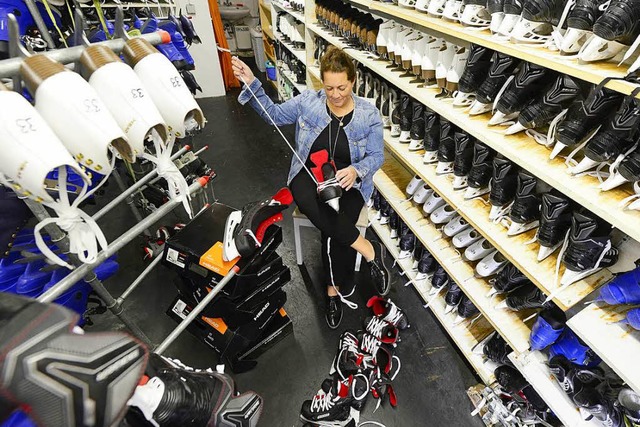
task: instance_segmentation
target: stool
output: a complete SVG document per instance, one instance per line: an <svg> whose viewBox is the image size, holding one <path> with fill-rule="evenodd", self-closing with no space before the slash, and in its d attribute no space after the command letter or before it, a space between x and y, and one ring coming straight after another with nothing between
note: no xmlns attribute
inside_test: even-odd
<svg viewBox="0 0 640 427"><path fill-rule="evenodd" d="M292 215L293 219L295 247L297 265L303 265L302 248L300 230L301 227L310 227L315 228L311 221L303 214L299 210L297 206ZM360 213L356 226L363 237L365 234L368 223L368 209L366 203ZM355 271L359 271L362 257L360 253L357 253L355 267Z"/></svg>

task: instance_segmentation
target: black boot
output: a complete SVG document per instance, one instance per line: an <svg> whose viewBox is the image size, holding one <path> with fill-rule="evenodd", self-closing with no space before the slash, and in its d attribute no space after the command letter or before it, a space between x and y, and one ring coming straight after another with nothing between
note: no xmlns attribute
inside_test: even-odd
<svg viewBox="0 0 640 427"><path fill-rule="evenodd" d="M332 329L337 329L341 322L343 316L343 312L342 303L339 296L328 296L325 316L328 326Z"/></svg>
<svg viewBox="0 0 640 427"><path fill-rule="evenodd" d="M390 289L390 269L385 263L385 258L386 250L381 242L371 242L375 252L375 258L368 263L370 267L371 278L375 288L379 295L384 296L388 294Z"/></svg>

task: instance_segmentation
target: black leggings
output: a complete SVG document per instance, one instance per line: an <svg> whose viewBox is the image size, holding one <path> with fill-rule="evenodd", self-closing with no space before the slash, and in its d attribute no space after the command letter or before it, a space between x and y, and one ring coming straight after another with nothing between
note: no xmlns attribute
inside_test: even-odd
<svg viewBox="0 0 640 427"><path fill-rule="evenodd" d="M350 288L353 284L354 271L355 267L356 252L351 246L356 240L359 234L356 224L364 204L363 198L359 190L353 188L343 193L340 199L340 210L337 214L330 206L318 199L317 192L317 187L304 169L290 182L290 189L298 208L321 232L321 252L324 271L324 279L327 286L331 285L331 272L333 272L333 282L337 286ZM328 247L330 237L331 266L329 263Z"/></svg>

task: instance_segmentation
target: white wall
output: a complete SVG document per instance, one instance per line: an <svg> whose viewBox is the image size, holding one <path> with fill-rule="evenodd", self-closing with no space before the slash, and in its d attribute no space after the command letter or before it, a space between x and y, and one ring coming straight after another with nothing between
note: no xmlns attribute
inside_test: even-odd
<svg viewBox="0 0 640 427"><path fill-rule="evenodd" d="M195 6L195 13L190 15L192 21L197 33L202 41L202 44L192 44L189 50L195 61L196 69L192 71L203 91L202 93L198 92L196 98L223 96L226 94L216 47L215 37L207 0L175 0L177 9L182 9L183 14L187 15L186 6L189 3Z"/></svg>

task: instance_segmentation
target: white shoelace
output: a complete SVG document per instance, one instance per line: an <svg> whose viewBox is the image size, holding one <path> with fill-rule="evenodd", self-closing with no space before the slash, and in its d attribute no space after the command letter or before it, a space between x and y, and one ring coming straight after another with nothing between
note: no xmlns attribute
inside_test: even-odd
<svg viewBox="0 0 640 427"><path fill-rule="evenodd" d="M394 303L389 300L387 302L389 305L389 312L382 319L387 322L391 324L395 325L399 322L403 315L403 313Z"/></svg>
<svg viewBox="0 0 640 427"><path fill-rule="evenodd" d="M338 289L335 284L332 266L331 253L330 254L331 242L331 237L327 237L327 255L329 262L329 269L331 281L331 285L339 297L342 303L343 303L348 307L352 309L358 309L358 304L353 301L346 299L354 294L356 286L355 285L349 294L343 295Z"/></svg>
<svg viewBox="0 0 640 427"><path fill-rule="evenodd" d="M365 352L375 357L382 343L374 336L370 334L364 334L362 340L360 344L360 349Z"/></svg>
<svg viewBox="0 0 640 427"><path fill-rule="evenodd" d="M367 325L365 329L372 335L378 339L381 339L385 328L389 326L389 323L377 317L371 317L371 319Z"/></svg>

